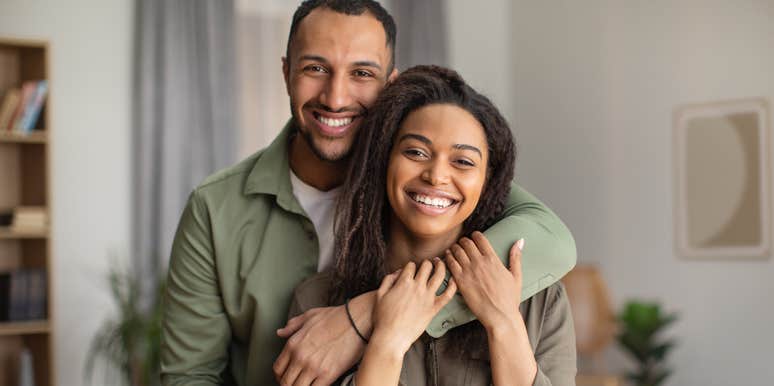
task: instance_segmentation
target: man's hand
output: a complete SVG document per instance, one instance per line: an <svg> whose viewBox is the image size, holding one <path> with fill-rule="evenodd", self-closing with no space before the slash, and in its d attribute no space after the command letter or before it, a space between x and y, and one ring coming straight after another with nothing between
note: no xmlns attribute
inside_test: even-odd
<svg viewBox="0 0 774 386"><path fill-rule="evenodd" d="M365 344L355 332L349 321L343 306L310 309L303 314L289 320L286 326L276 332L281 337L289 339L273 366L276 379L283 386L329 385L357 363L363 354ZM370 334L371 316L375 294L371 292L350 300L350 308L360 331L366 335Z"/></svg>

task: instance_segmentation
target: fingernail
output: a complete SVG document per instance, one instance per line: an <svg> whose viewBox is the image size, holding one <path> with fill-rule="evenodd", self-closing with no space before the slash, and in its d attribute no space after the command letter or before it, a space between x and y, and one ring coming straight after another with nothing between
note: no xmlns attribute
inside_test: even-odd
<svg viewBox="0 0 774 386"><path fill-rule="evenodd" d="M516 243L516 246L520 249L518 250L523 250L524 244L525 244L525 240L522 238L523 239L519 239Z"/></svg>

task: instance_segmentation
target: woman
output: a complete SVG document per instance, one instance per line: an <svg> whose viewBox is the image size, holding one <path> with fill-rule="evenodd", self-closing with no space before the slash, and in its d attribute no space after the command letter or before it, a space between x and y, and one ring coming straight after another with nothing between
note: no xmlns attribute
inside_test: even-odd
<svg viewBox="0 0 774 386"><path fill-rule="evenodd" d="M574 385L575 365L575 340L567 301L562 284L555 284L519 305L521 286L520 258L524 240L518 240L510 250L511 268L504 267L483 235L472 231L490 226L504 206L514 169L515 149L508 125L490 101L470 88L455 72L435 66L418 66L404 72L384 89L362 126L347 178L347 190L340 198L337 217L336 270L311 277L297 288L290 316L314 307L344 303L345 299L378 288L373 317L374 327L358 369L343 380L343 384L372 385ZM456 328L439 340L423 334L431 319L454 295L458 289L478 321ZM444 282L447 266L453 277L444 291L436 295Z"/></svg>

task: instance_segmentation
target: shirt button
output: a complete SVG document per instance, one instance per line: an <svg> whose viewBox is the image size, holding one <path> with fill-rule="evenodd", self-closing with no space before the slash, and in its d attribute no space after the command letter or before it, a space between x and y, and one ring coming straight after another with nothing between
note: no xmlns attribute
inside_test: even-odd
<svg viewBox="0 0 774 386"><path fill-rule="evenodd" d="M443 321L441 327L445 330L450 328L451 326L451 322L447 320L445 321Z"/></svg>

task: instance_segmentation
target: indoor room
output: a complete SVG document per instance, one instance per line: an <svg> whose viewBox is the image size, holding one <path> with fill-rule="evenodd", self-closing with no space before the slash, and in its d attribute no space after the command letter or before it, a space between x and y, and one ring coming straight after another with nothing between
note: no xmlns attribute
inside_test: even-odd
<svg viewBox="0 0 774 386"><path fill-rule="evenodd" d="M454 228L442 286L460 290L431 314L408 343L413 351L420 342L455 342L457 326L474 326L484 333L484 385L528 373L534 384L565 384L552 377L562 370L579 386L671 386L772 385L774 349L774 265L772 245L772 111L774 95L774 0L547 0L379 0L398 31L392 42L386 17L371 8L359 11L313 8L292 23L301 0L0 0L0 386L231 384L305 384L303 378L367 384L371 364L381 351L389 304L409 263L393 264L395 232L416 232L400 213L401 202L429 217L470 207ZM480 303L464 304L474 296L463 258L470 237L483 258L522 263L490 268L520 289L513 308L519 338L500 348ZM313 347L345 343L286 345L295 330L314 332L309 309L324 305L297 300L302 288L330 302L326 321L341 321L353 351L339 351L339 364L313 370L295 361ZM414 113L445 104L471 120L482 146L456 143L447 150L416 152L453 135L404 134ZM393 112L423 76L463 94ZM472 227L493 182L511 175L515 184L502 183L496 214ZM466 148L472 159L491 161L502 144L506 162L493 172L491 162L428 166ZM542 354L551 328L533 329L559 317L565 355ZM298 283L330 271L342 296ZM390 166L397 158L423 169L407 182L406 198L389 188L414 168ZM534 315L538 302L554 292L564 314ZM466 171L480 170L478 193L468 196L461 182ZM498 349L528 356L513 366L500 365ZM437 117L446 129L468 122L447 112ZM494 137L484 113L509 130ZM396 282L382 294L376 289L397 270ZM308 208L302 190L327 204ZM410 306L420 295L404 297L391 311ZM346 138L350 150L325 154ZM402 384L415 375L398 364ZM466 231L483 231L489 247ZM446 183L458 191L434 196ZM412 153L398 151L402 143L414 143ZM446 378L461 378L449 364ZM376 36L359 32L367 23ZM461 384L477 384L469 374ZM400 74L413 67L414 78Z"/></svg>

